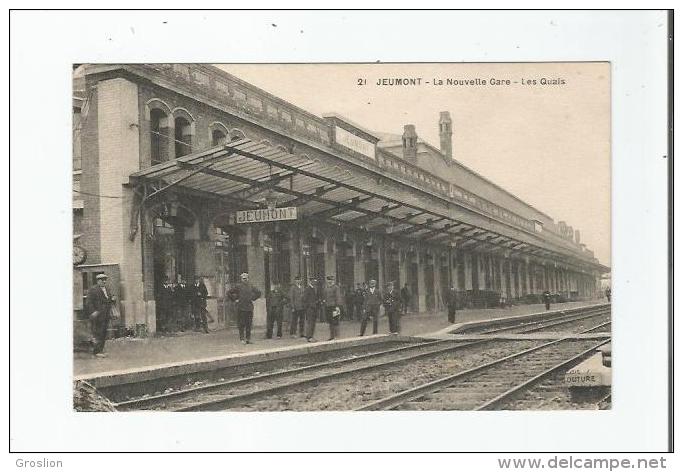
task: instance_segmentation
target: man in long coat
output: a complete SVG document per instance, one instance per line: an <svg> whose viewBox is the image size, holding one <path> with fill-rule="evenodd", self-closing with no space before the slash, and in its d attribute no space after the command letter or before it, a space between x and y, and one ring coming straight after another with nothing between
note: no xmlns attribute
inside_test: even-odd
<svg viewBox="0 0 683 472"><path fill-rule="evenodd" d="M452 285L448 290L446 294L446 304L448 312L448 321L451 323L455 323L455 318L457 306L457 289Z"/></svg>
<svg viewBox="0 0 683 472"><path fill-rule="evenodd" d="M372 317L373 321L373 334L378 334L378 320L380 308L383 300L380 291L377 289L375 280L370 280L368 288L364 295L363 316L361 323L360 336L365 334L368 318Z"/></svg>
<svg viewBox="0 0 683 472"><path fill-rule="evenodd" d="M308 284L304 290L303 303L305 314L305 336L308 342L317 342L314 337L315 327L322 302L317 279L314 277L310 277L308 283Z"/></svg>
<svg viewBox="0 0 683 472"><path fill-rule="evenodd" d="M191 289L191 296L192 310L194 322L194 328L197 330L202 329L205 333L209 334L206 308L207 306L208 290L201 277L196 276L195 281Z"/></svg>
<svg viewBox="0 0 683 472"><path fill-rule="evenodd" d="M86 305L91 323L91 327L93 339L93 355L96 357L107 357L103 352L108 328L111 316L111 308L115 303L116 300L110 289L106 287L107 275L103 274L96 275L97 284L88 290L86 301Z"/></svg>
<svg viewBox="0 0 683 472"><path fill-rule="evenodd" d="M386 290L382 302L389 320L389 325L390 333L396 335L400 333L401 301L399 292L394 287L394 282L388 282Z"/></svg>
<svg viewBox="0 0 683 472"><path fill-rule="evenodd" d="M236 303L238 319L238 326L240 341L244 344L251 344L251 331L253 319L253 302L261 297L261 291L249 283L249 274L245 272L240 275L241 282L231 289L228 297Z"/></svg>
<svg viewBox="0 0 683 472"><path fill-rule="evenodd" d="M298 337L304 337L304 333L305 313L303 301L305 287L303 287L301 277L297 275L294 280L294 284L290 287L288 300L291 308L290 331L290 336L294 338L297 337L297 325L298 327Z"/></svg>
<svg viewBox="0 0 683 472"><path fill-rule="evenodd" d="M343 301L340 288L336 283L333 276L327 276L327 286L324 287L323 291L323 304L327 323L329 324L330 336L328 340L332 340L339 337L340 312Z"/></svg>

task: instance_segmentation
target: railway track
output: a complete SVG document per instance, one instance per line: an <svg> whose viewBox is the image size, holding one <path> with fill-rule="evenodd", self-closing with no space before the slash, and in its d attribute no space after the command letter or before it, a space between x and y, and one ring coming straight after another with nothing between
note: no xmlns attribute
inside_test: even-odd
<svg viewBox="0 0 683 472"><path fill-rule="evenodd" d="M498 334L508 332L515 332L521 328L525 328L523 332L528 333L547 330L550 328L556 328L574 323L599 317L611 317L611 306L598 307L578 313L570 313L558 316L556 315L550 318L532 321L515 323L497 328L480 330L479 328L472 328L460 332L457 334Z"/></svg>
<svg viewBox="0 0 683 472"><path fill-rule="evenodd" d="M339 353L341 357L306 364L296 363L296 367L275 369L270 371L262 365L258 370L231 378L203 383L196 382L163 393L147 394L114 402L114 407L119 411L142 410L183 411L224 410L242 405L252 405L269 396L275 396L294 390L304 390L313 385L339 380L357 374L362 374L396 368L403 365L435 359L452 357L454 352L461 351L464 355L486 346L496 346L513 355L516 343L490 340L462 341L450 339L423 342L396 347L396 342L390 347L350 356ZM506 332L513 331L518 333L535 332L606 315L593 309L590 314L580 315L573 313L551 321L518 323L504 328ZM601 329L610 324L607 321L582 332L591 332ZM122 394L113 392L115 397L125 398Z"/></svg>
<svg viewBox="0 0 683 472"><path fill-rule="evenodd" d="M465 371L450 375L441 378L375 401L356 410L363 411L404 409L402 410L443 410L444 406L456 410L480 410L495 409L512 397L547 377L572 365L592 353L600 346L607 343L609 339L597 343L593 340L571 340L561 339L515 353Z"/></svg>

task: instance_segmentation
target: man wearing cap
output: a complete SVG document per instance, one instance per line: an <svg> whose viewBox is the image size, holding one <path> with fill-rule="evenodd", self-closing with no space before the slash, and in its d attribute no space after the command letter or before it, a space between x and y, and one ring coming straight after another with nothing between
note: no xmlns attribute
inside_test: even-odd
<svg viewBox="0 0 683 472"><path fill-rule="evenodd" d="M192 298L191 298L193 318L194 320L194 326L195 330L203 329L204 333L209 334L206 308L207 306L208 291L206 286L200 276L196 276L191 291Z"/></svg>
<svg viewBox="0 0 683 472"><path fill-rule="evenodd" d="M282 337L283 307L287 302L287 298L280 289L279 284L273 284L273 286L266 298L267 320L266 334L265 339L272 339L274 326L277 323L277 332L276 334L278 339Z"/></svg>
<svg viewBox="0 0 683 472"><path fill-rule="evenodd" d="M334 276L326 276L327 284L323 290L323 304L327 323L329 324L330 336L328 340L332 340L339 337L339 328L341 313L341 306L343 301L340 288L335 282Z"/></svg>
<svg viewBox="0 0 683 472"><path fill-rule="evenodd" d="M383 303L384 308L389 320L389 325L390 333L396 335L400 333L400 309L401 305L399 293L394 288L394 281L387 283L387 289L384 294Z"/></svg>
<svg viewBox="0 0 683 472"><path fill-rule="evenodd" d="M304 330L305 314L303 300L305 290L302 284L302 280L300 276L296 276L294 280L294 285L290 287L289 294L289 303L291 307L290 332L290 336L293 338L297 337L297 324L298 326L298 337L304 337Z"/></svg>
<svg viewBox="0 0 683 472"><path fill-rule="evenodd" d="M238 317L238 326L240 341L244 344L251 344L251 332L253 317L253 302L262 296L259 290L249 283L249 276L247 272L240 274L241 282L231 289L228 297L236 303Z"/></svg>
<svg viewBox="0 0 683 472"><path fill-rule="evenodd" d="M316 325L318 314L322 301L320 296L316 278L312 276L309 279L308 284L304 290L303 299L303 304L305 315L305 336L308 342L317 342L314 338L315 325Z"/></svg>
<svg viewBox="0 0 683 472"><path fill-rule="evenodd" d="M382 303L382 295L376 286L376 282L374 279L369 281L368 288L364 295L363 314L361 325L360 336L364 336L369 316L373 318L373 334L378 334L378 324L379 310Z"/></svg>
<svg viewBox="0 0 683 472"><path fill-rule="evenodd" d="M96 276L97 284L88 290L86 301L86 305L91 323L91 327L93 339L93 355L98 358L107 356L103 352L109 323L111 314L111 308L117 299L106 286L107 278L107 274L100 274Z"/></svg>

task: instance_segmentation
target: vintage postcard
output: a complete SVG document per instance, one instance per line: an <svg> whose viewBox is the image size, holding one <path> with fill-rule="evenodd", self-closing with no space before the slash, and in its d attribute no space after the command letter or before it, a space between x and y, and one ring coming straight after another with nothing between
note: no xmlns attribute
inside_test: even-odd
<svg viewBox="0 0 683 472"><path fill-rule="evenodd" d="M73 65L73 245L74 407L77 411L123 411L556 410L611 408L611 292L610 271L611 68L608 62L537 63L81 64Z"/></svg>

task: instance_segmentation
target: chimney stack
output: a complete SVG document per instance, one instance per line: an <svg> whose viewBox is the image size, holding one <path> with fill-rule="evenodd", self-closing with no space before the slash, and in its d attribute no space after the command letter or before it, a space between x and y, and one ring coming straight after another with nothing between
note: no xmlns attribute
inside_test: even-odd
<svg viewBox="0 0 683 472"><path fill-rule="evenodd" d="M439 124L440 146L441 151L444 155L450 159L454 158L453 157L452 144L452 122L449 111L440 112Z"/></svg>
<svg viewBox="0 0 683 472"><path fill-rule="evenodd" d="M417 156L417 134L415 129L415 125L409 124L404 126L404 130L402 138L403 144L403 157L406 159L410 159L415 160Z"/></svg>

